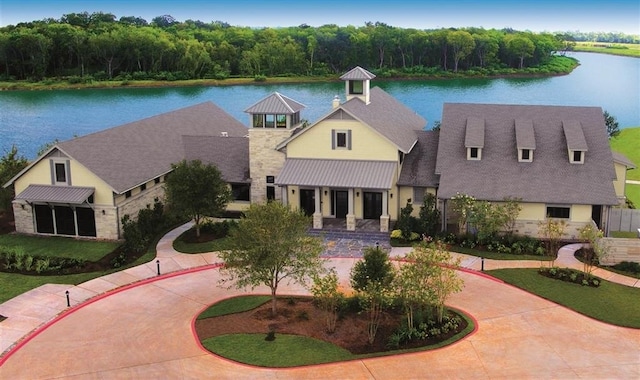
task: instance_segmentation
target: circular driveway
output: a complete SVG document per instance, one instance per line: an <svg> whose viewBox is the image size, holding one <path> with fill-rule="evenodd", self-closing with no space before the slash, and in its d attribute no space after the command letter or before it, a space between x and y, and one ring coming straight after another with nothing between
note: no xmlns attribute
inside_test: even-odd
<svg viewBox="0 0 640 380"><path fill-rule="evenodd" d="M432 351L322 365L284 369L270 369L251 367L226 360L211 354L200 346L192 331L192 319L204 308L218 300L245 293L218 287L219 274L216 265L209 266L158 277L110 293L80 306L51 323L11 353L0 369L0 379L235 379L387 379L458 378L491 379L554 378L625 379L640 378L640 330L616 327L590 319L558 305L476 273L460 272L466 284L463 292L453 295L448 304L466 311L478 321L476 333L453 345ZM345 283L355 259L330 259L330 266L334 266ZM302 287L283 285L279 294L307 294ZM253 293L268 293L266 288L258 288Z"/></svg>

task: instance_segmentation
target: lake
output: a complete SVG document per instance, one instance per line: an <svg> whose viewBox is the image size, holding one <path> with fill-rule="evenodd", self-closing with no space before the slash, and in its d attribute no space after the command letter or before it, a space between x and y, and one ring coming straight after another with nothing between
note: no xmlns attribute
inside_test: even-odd
<svg viewBox="0 0 640 380"><path fill-rule="evenodd" d="M64 140L211 100L245 124L249 125L249 118L244 110L270 93L277 91L306 105L301 117L313 122L331 110L331 102L335 95L344 96L343 82L329 83L229 86L225 87L194 87L142 89L134 88L39 91L0 91L0 154L4 155L15 144L21 154L32 160L43 145L56 139ZM582 64L569 75L543 78L427 80L395 81L375 79L371 85L379 86L428 120L428 128L441 118L442 107L445 102L592 106L600 106L618 119L620 128L640 126L640 59L588 53L572 53Z"/></svg>

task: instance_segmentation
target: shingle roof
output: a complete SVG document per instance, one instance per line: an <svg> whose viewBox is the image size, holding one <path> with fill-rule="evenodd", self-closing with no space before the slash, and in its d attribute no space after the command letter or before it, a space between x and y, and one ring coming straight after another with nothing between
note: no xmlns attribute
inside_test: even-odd
<svg viewBox="0 0 640 380"><path fill-rule="evenodd" d="M485 135L485 120L481 118L471 117L466 120L465 139L465 147L473 147L480 148L484 147Z"/></svg>
<svg viewBox="0 0 640 380"><path fill-rule="evenodd" d="M229 183L242 183L249 182L249 139L245 137L194 136L183 136L183 141L186 160L199 160L206 164L215 164L221 173L224 180Z"/></svg>
<svg viewBox="0 0 640 380"><path fill-rule="evenodd" d="M409 154L406 155L403 163L402 168L397 184L401 186L430 187L437 187L439 183L439 176L435 174L435 167L438 148L438 141L439 133L434 131L417 131L418 142Z"/></svg>
<svg viewBox="0 0 640 380"><path fill-rule="evenodd" d="M317 159L287 159L276 179L275 183L279 185L320 186L347 188L391 189L391 187L397 163L390 161L339 160Z"/></svg>
<svg viewBox="0 0 640 380"><path fill-rule="evenodd" d="M586 151L588 148L583 131L580 121L574 120L563 120L562 124L567 146L568 149L575 150Z"/></svg>
<svg viewBox="0 0 640 380"><path fill-rule="evenodd" d="M617 201L612 182L615 178L612 153L609 147L602 110L598 107L531 106L517 105L464 104L444 103L436 167L436 173L440 174L439 198L448 199L458 192L468 194L480 199L498 201L508 196L521 198L527 202L570 204L615 205ZM570 164L563 129L563 120L574 120L580 123L589 150L585 155L584 164ZM464 144L466 120L470 117L484 118L486 139L481 161L467 160ZM536 139L536 152L533 162L518 162L514 123L520 119L532 121Z"/></svg>
<svg viewBox="0 0 640 380"><path fill-rule="evenodd" d="M341 76L340 79L343 80L370 80L375 78L376 76L370 72L358 66L357 66Z"/></svg>
<svg viewBox="0 0 640 380"><path fill-rule="evenodd" d="M416 142L415 130L423 130L426 125L426 120L412 110L378 87L373 87L370 93L370 104L365 104L360 98L353 98L338 107L343 109L361 121L373 128L397 146L404 153L409 153Z"/></svg>
<svg viewBox="0 0 640 380"><path fill-rule="evenodd" d="M536 149L535 135L532 120L524 120L520 119L515 121L516 143L518 149Z"/></svg>
<svg viewBox="0 0 640 380"><path fill-rule="evenodd" d="M253 105L243 111L250 114L294 114L305 108L305 105L298 102L275 91L274 93L259 101Z"/></svg>
<svg viewBox="0 0 640 380"><path fill-rule="evenodd" d="M31 184L14 198L17 200L25 200L31 202L62 203L65 204L82 204L95 192L95 188L91 187L64 186L42 185L37 185Z"/></svg>
<svg viewBox="0 0 640 380"><path fill-rule="evenodd" d="M623 154L618 152L612 151L614 161L621 164L625 165L628 169L634 169L637 167L634 162L633 162L627 157Z"/></svg>
<svg viewBox="0 0 640 380"><path fill-rule="evenodd" d="M61 151L76 160L102 179L118 193L122 193L136 186L171 170L171 164L181 161L185 156L182 135L201 136L220 136L224 131L231 137L240 137L247 134L247 128L234 118L210 101L200 104L155 116L60 143L56 145Z"/></svg>

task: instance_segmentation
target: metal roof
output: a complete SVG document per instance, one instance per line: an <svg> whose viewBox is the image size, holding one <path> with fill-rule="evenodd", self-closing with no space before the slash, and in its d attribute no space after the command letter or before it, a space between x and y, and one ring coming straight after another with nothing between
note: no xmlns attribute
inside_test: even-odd
<svg viewBox="0 0 640 380"><path fill-rule="evenodd" d="M243 111L250 114L294 114L305 108L305 105L298 102L275 91L274 93L259 101L253 105Z"/></svg>
<svg viewBox="0 0 640 380"><path fill-rule="evenodd" d="M24 200L30 202L58 203L69 204L82 204L95 192L95 188L91 187L62 186L44 185L37 185L31 184L14 198L17 200Z"/></svg>
<svg viewBox="0 0 640 380"><path fill-rule="evenodd" d="M397 164L398 163L391 161L336 160L322 159L287 159L275 182L278 185L291 185L317 187L321 186L341 188L391 189Z"/></svg>
<svg viewBox="0 0 640 380"><path fill-rule="evenodd" d="M357 66L340 77L341 80L370 80L375 78L376 76L370 72L358 66Z"/></svg>

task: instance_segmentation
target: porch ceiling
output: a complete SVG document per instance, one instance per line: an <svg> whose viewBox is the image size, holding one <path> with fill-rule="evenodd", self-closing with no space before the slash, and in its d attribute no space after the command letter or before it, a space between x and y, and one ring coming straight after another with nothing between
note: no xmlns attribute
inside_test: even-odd
<svg viewBox="0 0 640 380"><path fill-rule="evenodd" d="M95 192L95 188L91 187L63 186L39 185L34 185L32 184L15 197L16 200L24 200L28 202L62 203L67 204L82 204Z"/></svg>
<svg viewBox="0 0 640 380"><path fill-rule="evenodd" d="M291 185L315 187L357 188L376 189L391 189L397 163L392 161L337 160L321 159L287 159L275 182L278 185Z"/></svg>

